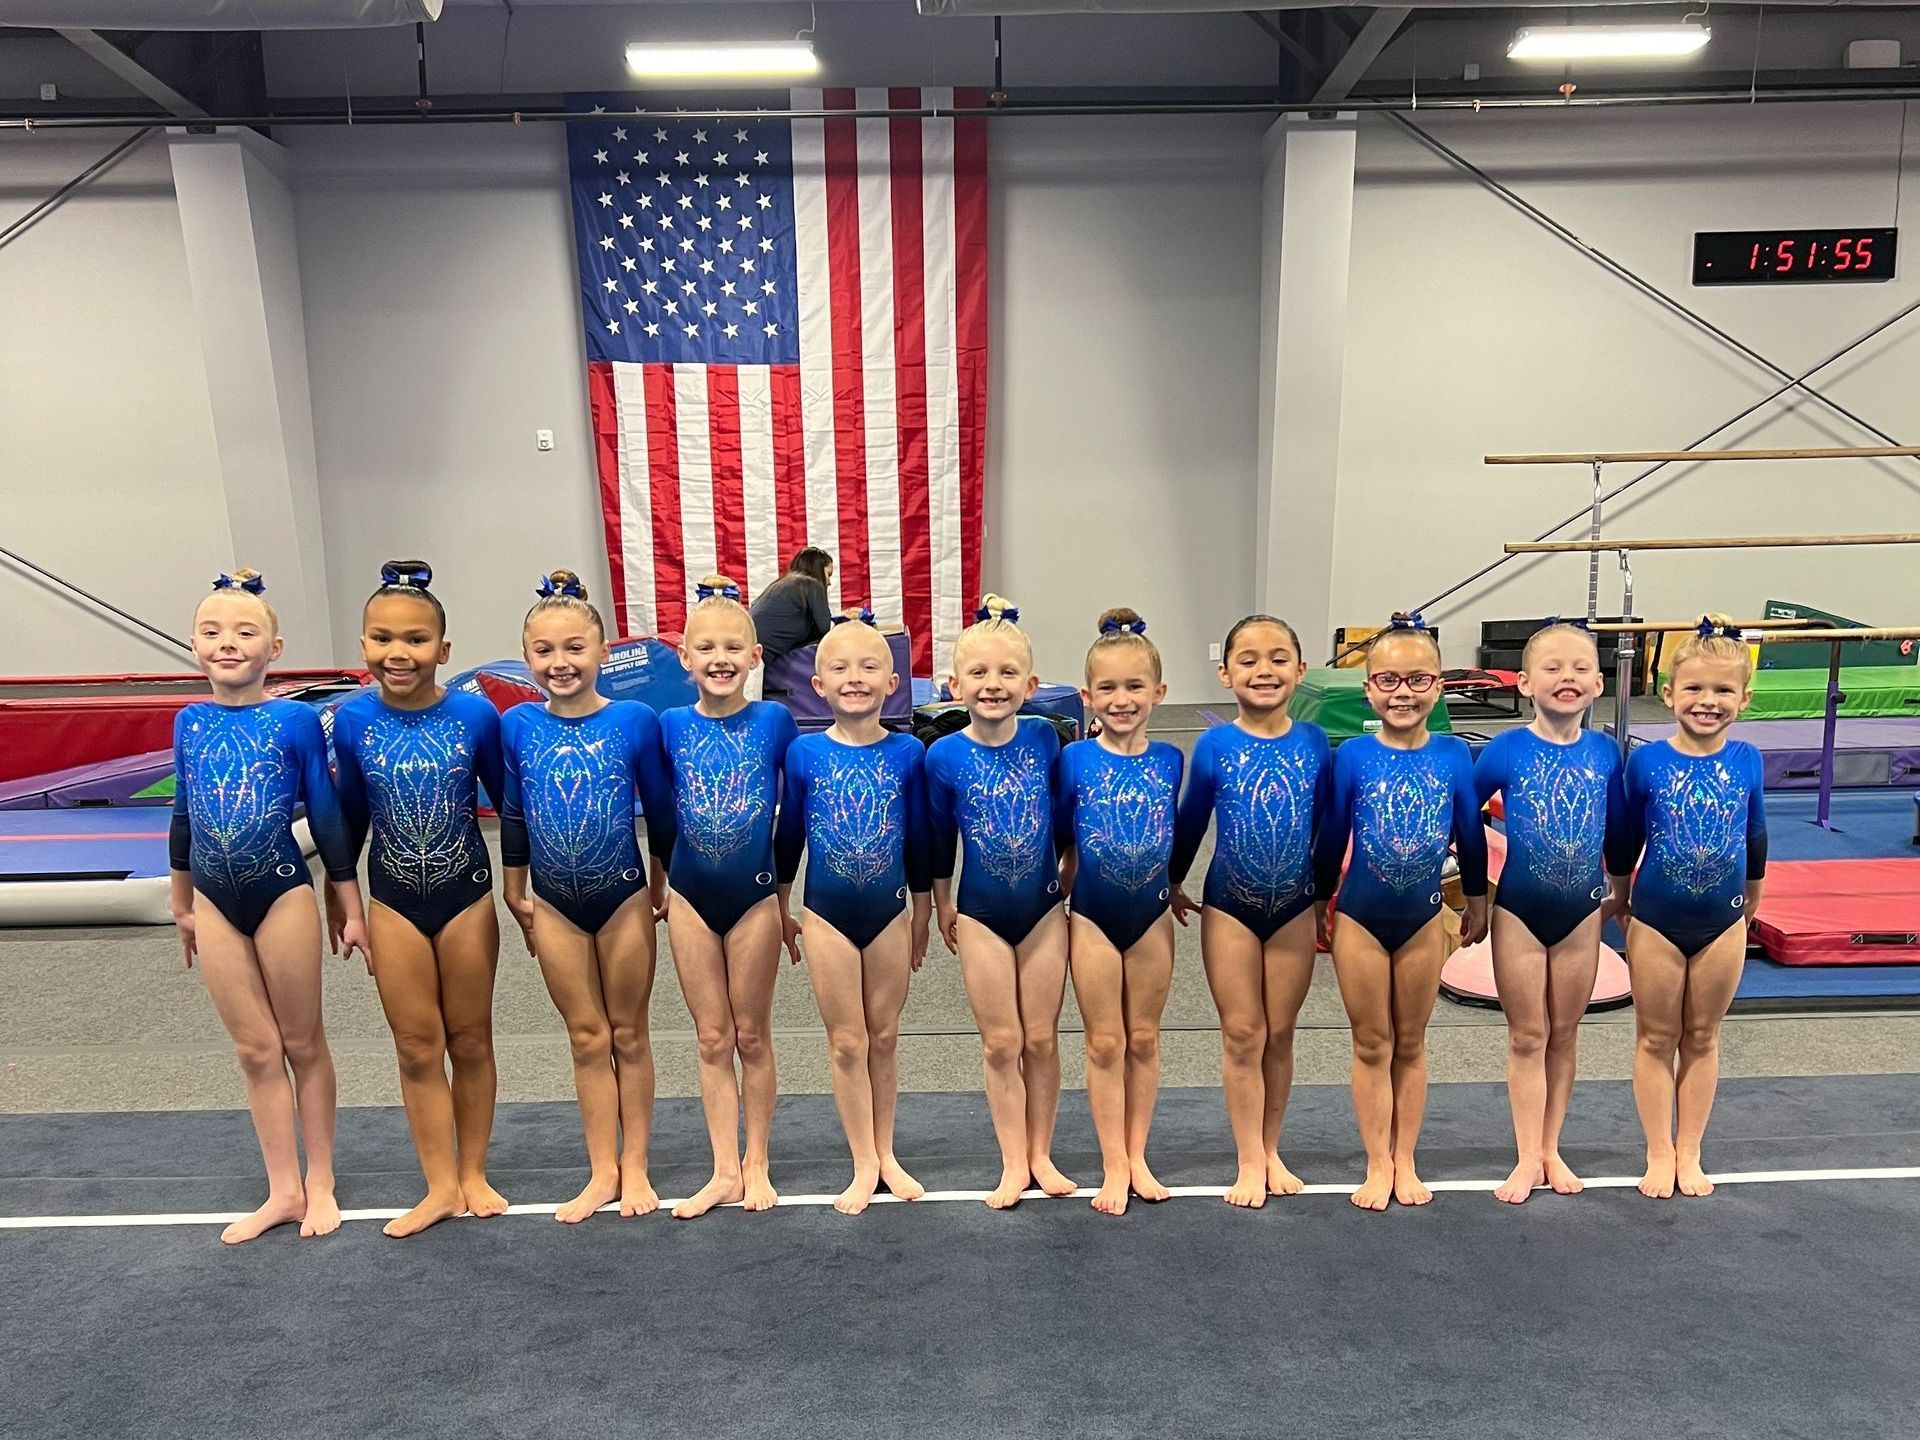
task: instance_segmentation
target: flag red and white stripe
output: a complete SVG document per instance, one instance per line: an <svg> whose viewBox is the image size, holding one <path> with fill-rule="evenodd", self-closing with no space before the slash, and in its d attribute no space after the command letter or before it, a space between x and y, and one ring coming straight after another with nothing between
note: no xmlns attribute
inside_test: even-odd
<svg viewBox="0 0 1920 1440"><path fill-rule="evenodd" d="M677 632L684 624L692 584L711 569L730 574L753 596L765 588L802 545L819 546L835 556L834 604L866 604L882 623L903 622L913 636L916 674L944 674L952 643L978 601L986 394L986 135L981 119L857 118L792 119L792 214L798 364L661 363L596 359L589 366L589 388L616 613L623 634ZM795 110L946 109L956 100L950 89L794 91Z"/></svg>

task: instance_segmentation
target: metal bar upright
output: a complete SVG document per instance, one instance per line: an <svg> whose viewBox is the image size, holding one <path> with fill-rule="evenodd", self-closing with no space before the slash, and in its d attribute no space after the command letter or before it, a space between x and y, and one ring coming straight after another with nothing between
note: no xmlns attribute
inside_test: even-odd
<svg viewBox="0 0 1920 1440"><path fill-rule="evenodd" d="M1633 674L1636 658L1635 631L1620 632L1616 653L1616 738L1620 746L1624 764L1631 751L1630 704ZM1618 554L1623 586L1622 612L1624 617L1631 618L1634 611L1634 582L1630 551L1622 550Z"/></svg>
<svg viewBox="0 0 1920 1440"><path fill-rule="evenodd" d="M1831 831L1835 829L1830 820L1839 709L1846 699L1841 687L1842 642L1834 641L1830 646L1830 657L1823 731L1821 768L1816 820L1817 827Z"/></svg>

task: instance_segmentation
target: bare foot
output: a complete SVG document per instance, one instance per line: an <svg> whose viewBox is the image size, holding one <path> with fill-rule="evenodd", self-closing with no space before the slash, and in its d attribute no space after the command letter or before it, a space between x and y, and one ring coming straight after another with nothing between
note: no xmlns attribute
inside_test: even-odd
<svg viewBox="0 0 1920 1440"><path fill-rule="evenodd" d="M468 1211L477 1218L492 1218L505 1213L509 1202L490 1183L483 1174L462 1179L461 1186Z"/></svg>
<svg viewBox="0 0 1920 1440"><path fill-rule="evenodd" d="M1640 1193L1651 1198L1671 1198L1675 1187L1676 1167L1674 1158L1670 1156L1658 1159L1650 1156L1643 1176L1638 1186Z"/></svg>
<svg viewBox="0 0 1920 1440"><path fill-rule="evenodd" d="M739 1174L716 1174L701 1189L675 1206L672 1213L675 1218L684 1220L702 1216L716 1206L737 1203L744 1198L743 1180Z"/></svg>
<svg viewBox="0 0 1920 1440"><path fill-rule="evenodd" d="M577 1224L617 1198L620 1192L618 1173L602 1175L594 1173L586 1186L574 1199L558 1207L555 1213L555 1219L564 1224Z"/></svg>
<svg viewBox="0 0 1920 1440"><path fill-rule="evenodd" d="M1356 1207L1376 1211L1384 1211L1392 1194L1395 1174L1391 1165L1383 1163L1377 1166L1370 1164L1364 1181L1351 1196L1351 1201Z"/></svg>
<svg viewBox="0 0 1920 1440"><path fill-rule="evenodd" d="M1675 1176L1680 1193L1689 1197L1703 1197L1713 1194L1715 1187L1705 1173L1698 1156L1683 1156L1678 1158L1675 1171Z"/></svg>
<svg viewBox="0 0 1920 1440"><path fill-rule="evenodd" d="M743 1208L750 1212L759 1212L772 1209L777 1203L777 1192L771 1183L767 1165L763 1164L748 1164L744 1169L744 1197Z"/></svg>
<svg viewBox="0 0 1920 1440"><path fill-rule="evenodd" d="M985 1203L991 1208L1000 1210L1009 1209L1018 1204L1024 1193L1031 1177L1025 1168L1017 1167L1004 1169L998 1185L985 1198Z"/></svg>
<svg viewBox="0 0 1920 1440"><path fill-rule="evenodd" d="M644 1161L623 1161L621 1167L620 1213L624 1218L651 1214L659 1208L659 1197L648 1177Z"/></svg>
<svg viewBox="0 0 1920 1440"><path fill-rule="evenodd" d="M1582 1193L1585 1184L1557 1154L1549 1154L1545 1159L1545 1180L1557 1194L1567 1195Z"/></svg>
<svg viewBox="0 0 1920 1440"><path fill-rule="evenodd" d="M1130 1159L1130 1182L1133 1190L1141 1199L1150 1203L1159 1203L1170 1198L1171 1191L1153 1174L1144 1157Z"/></svg>
<svg viewBox="0 0 1920 1440"><path fill-rule="evenodd" d="M856 1169L852 1182L834 1201L835 1210L849 1216L861 1214L872 1201L879 1179L878 1171L871 1173L863 1173Z"/></svg>
<svg viewBox="0 0 1920 1440"><path fill-rule="evenodd" d="M227 1226L220 1235L224 1244L235 1245L245 1243L280 1225L298 1222L304 1218L307 1207L304 1193L297 1193L290 1196L270 1196L267 1202L249 1215Z"/></svg>
<svg viewBox="0 0 1920 1440"><path fill-rule="evenodd" d="M1521 1160L1515 1166L1506 1179L1494 1192L1495 1198L1507 1204L1518 1205L1527 1201L1533 1188L1544 1183L1546 1178L1544 1163Z"/></svg>
<svg viewBox="0 0 1920 1440"><path fill-rule="evenodd" d="M1054 1164L1049 1156L1043 1155L1031 1161L1030 1167L1033 1181L1048 1196L1058 1198L1073 1194L1077 1187L1074 1181L1065 1176Z"/></svg>
<svg viewBox="0 0 1920 1440"><path fill-rule="evenodd" d="M1102 1184L1091 1202L1092 1208L1101 1213L1118 1216L1125 1213L1128 1204L1130 1173L1109 1170L1105 1174Z"/></svg>
<svg viewBox="0 0 1920 1440"><path fill-rule="evenodd" d="M331 1187L323 1189L315 1187L309 1180L304 1216L300 1233L304 1239L332 1234L341 1225L341 1214Z"/></svg>
<svg viewBox="0 0 1920 1440"><path fill-rule="evenodd" d="M1304 1182L1283 1163L1276 1154L1269 1157L1266 1164L1267 1176L1266 1182L1269 1193L1283 1196L1299 1194L1304 1190Z"/></svg>
<svg viewBox="0 0 1920 1440"><path fill-rule="evenodd" d="M925 1194L925 1187L899 1164L893 1156L887 1156L880 1161L880 1176L890 1193L899 1199L907 1201L917 1200Z"/></svg>
<svg viewBox="0 0 1920 1440"><path fill-rule="evenodd" d="M421 1202L404 1214L388 1222L383 1228L383 1233L392 1238L403 1238L420 1232L444 1220L464 1214L468 1205L460 1190L443 1194L428 1193Z"/></svg>
<svg viewBox="0 0 1920 1440"><path fill-rule="evenodd" d="M1393 1190L1394 1199L1403 1206L1420 1206L1429 1203L1432 1198L1432 1191L1419 1179L1411 1158L1403 1164L1397 1160L1394 1165Z"/></svg>
<svg viewBox="0 0 1920 1440"><path fill-rule="evenodd" d="M1230 1205L1246 1208L1260 1208L1264 1206L1268 1192L1266 1175L1263 1168L1243 1165L1239 1168L1235 1182L1225 1193L1224 1200Z"/></svg>

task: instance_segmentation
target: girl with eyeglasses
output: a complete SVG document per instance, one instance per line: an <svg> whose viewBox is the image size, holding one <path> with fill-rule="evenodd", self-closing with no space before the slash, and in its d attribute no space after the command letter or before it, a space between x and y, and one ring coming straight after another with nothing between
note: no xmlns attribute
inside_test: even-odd
<svg viewBox="0 0 1920 1440"><path fill-rule="evenodd" d="M1440 656L1437 644L1415 617L1398 617L1368 647L1366 693L1382 728L1347 741L1334 753L1331 802L1316 844L1317 889L1324 897L1340 887L1331 950L1352 1029L1352 1088L1356 1117L1368 1161L1365 1180L1351 1198L1361 1208L1384 1211L1390 1197L1405 1205L1425 1205L1432 1194L1417 1176L1414 1158L1428 1088L1424 1033L1437 997L1445 951L1440 876L1452 840L1467 903L1462 942L1474 944L1487 934L1487 851L1468 747L1456 737L1429 734L1426 722L1440 695ZM1343 879L1340 870L1351 839L1353 853Z"/></svg>

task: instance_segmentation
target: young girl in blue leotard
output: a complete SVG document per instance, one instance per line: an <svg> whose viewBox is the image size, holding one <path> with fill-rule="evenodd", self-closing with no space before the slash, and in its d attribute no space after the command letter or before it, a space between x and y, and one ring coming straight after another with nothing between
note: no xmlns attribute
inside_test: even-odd
<svg viewBox="0 0 1920 1440"><path fill-rule="evenodd" d="M655 1078L647 1010L655 972L655 927L667 902L665 859L674 841L673 807L658 723L651 709L635 701L608 701L595 687L607 651L604 624L575 573L559 569L543 580L523 626L523 653L548 701L517 705L502 718L503 784L500 812L505 897L567 1028L591 1172L583 1191L555 1211L561 1223L576 1224L617 1198L623 1217L652 1212L660 1202L647 1174ZM643 809L654 863L651 878L638 848L634 818L636 798Z"/></svg>
<svg viewBox="0 0 1920 1440"><path fill-rule="evenodd" d="M1130 1191L1151 1203L1167 1199L1170 1193L1147 1166L1146 1149L1160 1078L1160 1021L1172 979L1173 943L1168 872L1183 759L1178 747L1147 738L1151 711L1165 696L1160 657L1136 611L1120 607L1103 612L1086 664L1082 697L1100 725L1098 738L1075 741L1062 752L1055 788L1056 839L1070 883L1070 969L1084 1025L1088 1099L1103 1161L1103 1181L1091 1204L1104 1214L1124 1214Z"/></svg>
<svg viewBox="0 0 1920 1440"><path fill-rule="evenodd" d="M384 1226L387 1236L409 1236L453 1215L499 1216L508 1203L486 1180L486 1161L497 1084L490 1023L500 935L492 895L492 865L476 819L481 787L497 806L503 787L499 718L494 706L480 695L446 691L435 677L450 653L443 607L431 591L432 568L417 561L389 561L363 612L362 656L379 687L344 704L335 714L332 734L341 800L356 852L371 834L369 930L377 989L397 1047L402 1095L428 1192L418 1206Z"/></svg>
<svg viewBox="0 0 1920 1440"><path fill-rule="evenodd" d="M1536 1185L1549 1184L1560 1194L1578 1193L1583 1185L1557 1151L1575 1074L1578 1027L1593 994L1602 922L1624 899L1624 889L1609 890L1603 855L1610 825L1619 824L1621 759L1616 741L1582 725L1583 715L1604 689L1597 648L1589 631L1561 622L1534 632L1523 650L1518 688L1535 706L1531 725L1501 733L1485 748L1475 766L1476 794L1481 803L1503 794L1507 857L1490 919L1494 979L1509 1031L1507 1072L1517 1151L1516 1167L1494 1193L1503 1203L1522 1204Z"/></svg>
<svg viewBox="0 0 1920 1440"><path fill-rule="evenodd" d="M325 736L316 710L298 701L267 698L263 681L284 644L258 572L243 570L219 578L194 615L193 653L212 685L214 699L184 707L174 727L175 795L170 840L172 910L189 968L197 959L209 995L235 1046L270 1187L266 1204L222 1231L223 1242L241 1244L281 1224L300 1223L302 1236L327 1235L341 1223L334 1192L335 1073L322 1022L319 919L306 860L292 833L295 805L304 806L308 827L341 903L340 943L365 955L367 941L352 847L328 768ZM308 1162L301 1176L299 1146L303 1139Z"/></svg>
<svg viewBox="0 0 1920 1440"><path fill-rule="evenodd" d="M960 960L962 978L982 1036L986 1094L1002 1159L1002 1174L985 1203L1000 1210L1018 1204L1030 1180L1050 1196L1068 1196L1077 1187L1054 1164L1050 1154L1060 1087L1058 1028L1068 965L1068 936L1052 821L1052 775L1060 748L1056 732L1042 717L1020 717L1019 710L1037 686L1030 641L1017 625L1018 610L1000 596L988 595L952 651L951 693L969 710L970 725L933 743L926 759L934 846L933 892L940 936ZM955 860L963 840L965 849L957 906L951 889Z"/></svg>
<svg viewBox="0 0 1920 1440"><path fill-rule="evenodd" d="M827 731L797 738L787 750L776 850L783 927L792 932L789 896L803 849L809 854L805 920L799 924L809 977L830 1042L834 1095L854 1164L853 1181L834 1202L841 1213L859 1214L882 1182L901 1200L917 1199L925 1190L893 1155L899 1022L911 975L923 964L929 933L931 866L923 745L911 734L889 733L880 726L881 705L899 684L889 644L862 611L863 619L836 625L818 644L813 684L835 718Z"/></svg>
<svg viewBox="0 0 1920 1440"><path fill-rule="evenodd" d="M1390 1197L1405 1205L1426 1204L1432 1195L1416 1174L1415 1153L1426 1097L1425 1028L1437 998L1443 951L1441 877L1450 837L1457 851L1461 883L1468 903L1461 942L1474 944L1487 934L1487 869L1485 839L1467 746L1454 736L1428 734L1426 720L1440 696L1439 646L1416 622L1398 619L1368 647L1366 691L1382 729L1347 741L1335 752L1330 810L1316 847L1316 870L1322 895L1340 885L1332 941L1336 973L1352 1027L1354 1107L1368 1162L1366 1177L1351 1199L1359 1207L1383 1211ZM1350 838L1354 849L1343 880L1338 879Z"/></svg>
<svg viewBox="0 0 1920 1440"><path fill-rule="evenodd" d="M668 918L671 953L697 1031L700 1085L715 1167L710 1181L674 1208L676 1218L695 1218L719 1204L742 1202L749 1212L770 1209L778 1199L769 1174L768 1148L777 1087L771 1032L772 1004L784 931L777 893L774 830L784 760L797 728L781 704L746 699L745 684L761 658L754 627L733 580L714 574L700 582L679 655L700 692L696 705L668 709L661 720L672 775L679 836L669 865L674 899ZM744 1156L739 1143L741 1109L746 1120Z"/></svg>
<svg viewBox="0 0 1920 1440"><path fill-rule="evenodd" d="M1229 1204L1258 1209L1269 1195L1298 1194L1304 1186L1277 1153L1293 1076L1293 1031L1311 981L1325 912L1313 876L1312 845L1330 796L1332 767L1327 738L1318 726L1289 718L1288 704L1306 670L1298 637L1284 620L1253 614L1237 622L1227 633L1218 676L1238 702L1236 720L1203 733L1195 744L1179 812L1170 874L1184 882L1210 823L1217 833L1203 893L1202 948L1205 970L1222 1025L1223 1093L1237 1151L1238 1174L1224 1197ZM1176 882L1172 906L1182 924L1197 907Z"/></svg>
<svg viewBox="0 0 1920 1440"><path fill-rule="evenodd" d="M1652 1198L1708 1195L1714 1188L1703 1168L1700 1148L1717 1086L1720 1028L1744 970L1747 922L1759 902L1767 855L1762 762L1754 746L1727 738L1734 721L1751 700L1751 656L1724 616L1710 616L1675 649L1662 697L1678 720L1673 737L1635 748L1626 766L1624 820L1608 870L1622 878L1635 869L1627 941L1637 1032L1633 1087L1647 1145L1647 1164L1639 1189Z"/></svg>

